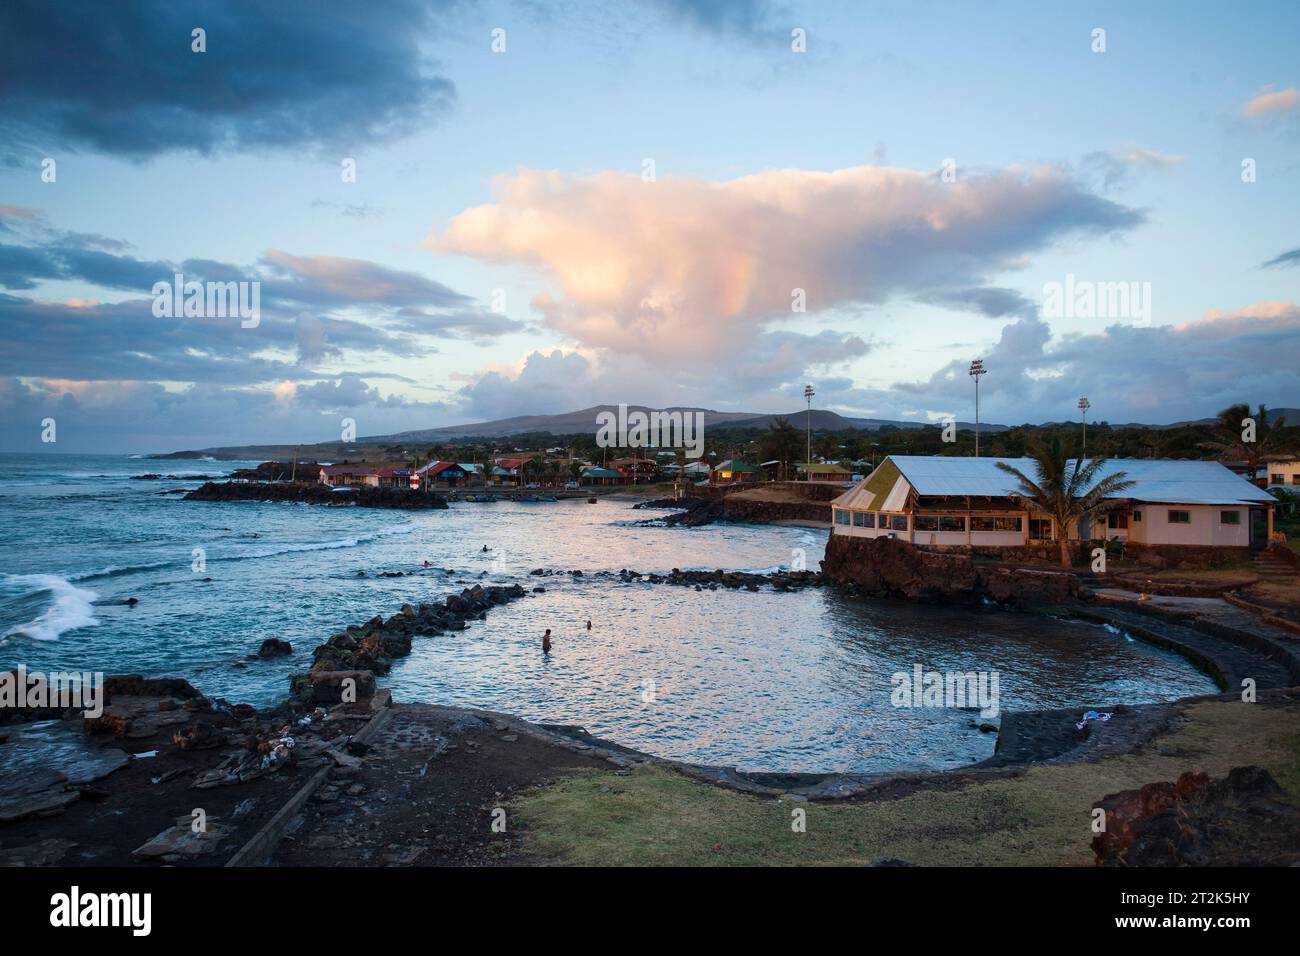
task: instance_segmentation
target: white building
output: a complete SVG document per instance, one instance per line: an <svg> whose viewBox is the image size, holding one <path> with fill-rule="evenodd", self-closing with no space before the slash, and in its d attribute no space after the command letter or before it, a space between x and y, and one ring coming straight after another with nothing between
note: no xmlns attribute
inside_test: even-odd
<svg viewBox="0 0 1300 956"><path fill-rule="evenodd" d="M862 481L833 501L833 534L867 537L891 536L922 546L1015 547L1059 540L1060 531L1050 517L1037 512L1013 497L1019 485L1016 479L996 466L1001 460L1033 479L1037 473L1034 459L890 456ZM1117 538L1137 545L1245 548L1265 545L1272 530L1272 496L1217 462L1168 460L1107 460L1097 480L1121 471L1136 484L1111 500L1082 537L1092 540ZM1077 525L1066 529L1069 540L1081 538ZM1255 510L1267 515L1258 529L1252 515Z"/></svg>

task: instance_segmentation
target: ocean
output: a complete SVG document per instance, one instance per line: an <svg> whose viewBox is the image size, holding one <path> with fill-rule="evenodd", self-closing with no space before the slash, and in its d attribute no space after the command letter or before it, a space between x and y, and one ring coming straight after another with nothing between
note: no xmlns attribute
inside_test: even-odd
<svg viewBox="0 0 1300 956"><path fill-rule="evenodd" d="M207 695L265 707L285 697L290 674L309 668L312 648L343 628L480 583L518 583L547 590L493 610L465 631L424 639L380 681L399 699L485 707L543 721L584 725L592 733L663 756L760 770L872 772L960 766L991 755L995 735L978 732L979 715L950 708L893 706L891 677L914 670L999 672L1001 710L1161 701L1216 691L1212 682L1175 655L1101 628L993 608L974 610L848 598L831 589L754 593L620 582L615 572L684 569L775 570L800 560L816 570L827 532L784 526L711 525L690 530L640 524L664 512L634 508L631 498L530 503L452 504L448 510L424 512L250 502L185 502L178 493L256 462L158 461L131 456L0 455L0 669L69 670L185 677ZM287 639L295 648L291 658L247 660L267 636ZM543 657L539 638L552 628L554 651ZM567 573L539 578L528 573L538 567Z"/></svg>

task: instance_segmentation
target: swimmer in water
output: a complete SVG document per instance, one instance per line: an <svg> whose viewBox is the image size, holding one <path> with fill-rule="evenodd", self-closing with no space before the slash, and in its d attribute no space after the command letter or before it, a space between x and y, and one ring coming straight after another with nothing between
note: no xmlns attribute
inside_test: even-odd
<svg viewBox="0 0 1300 956"><path fill-rule="evenodd" d="M546 629L543 637L542 648L544 654L549 653L551 646L551 641L550 637L551 633L551 629Z"/></svg>

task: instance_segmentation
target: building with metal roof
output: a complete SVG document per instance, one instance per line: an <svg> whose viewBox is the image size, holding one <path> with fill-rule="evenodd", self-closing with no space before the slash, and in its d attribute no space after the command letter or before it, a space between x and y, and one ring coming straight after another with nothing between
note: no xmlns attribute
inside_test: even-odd
<svg viewBox="0 0 1300 956"><path fill-rule="evenodd" d="M932 456L888 456L873 472L832 502L833 533L867 537L894 536L920 545L1011 547L1058 540L1061 532L1050 517L1040 513L1020 496L1018 480L998 466L1002 462L1033 479L1038 469L1031 458L983 458ZM1065 530L1070 539L1115 539L1139 545L1166 545L1246 549L1265 544L1272 533L1272 496L1216 461L1115 459L1105 462L1093 482L1121 473L1133 486L1107 499L1108 503L1082 532L1077 526Z"/></svg>

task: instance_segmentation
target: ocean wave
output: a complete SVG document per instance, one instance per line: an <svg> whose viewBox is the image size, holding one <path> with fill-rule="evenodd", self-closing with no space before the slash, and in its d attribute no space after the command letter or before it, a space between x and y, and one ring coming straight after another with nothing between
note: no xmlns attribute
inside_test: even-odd
<svg viewBox="0 0 1300 956"><path fill-rule="evenodd" d="M232 554L208 554L206 560L209 564L263 559L287 554L344 549L361 546L391 536L411 533L423 527L419 523L412 522L405 524L364 534L359 534L329 541L286 544L270 544ZM125 566L112 565L92 571L69 575L71 581L83 582L190 564L190 551L175 558ZM206 546L211 549L216 546L211 544Z"/></svg>
<svg viewBox="0 0 1300 956"><path fill-rule="evenodd" d="M95 592L78 587L65 578L50 574L33 574L29 575L5 575L2 583L6 591L18 590L10 599L29 600L48 593L50 604L31 621L10 627L0 635L0 644L12 637L22 636L41 641L54 641L67 631L98 624L98 620L94 615L93 603L100 596Z"/></svg>

